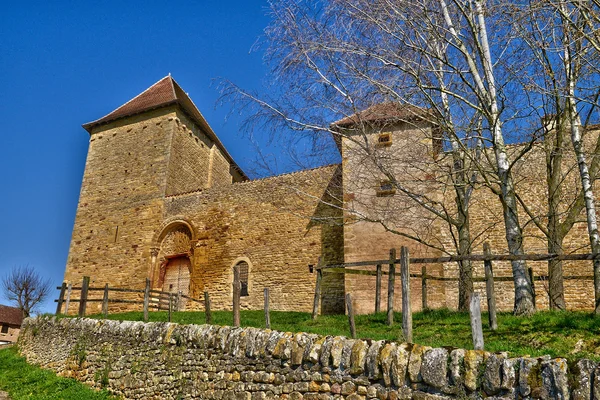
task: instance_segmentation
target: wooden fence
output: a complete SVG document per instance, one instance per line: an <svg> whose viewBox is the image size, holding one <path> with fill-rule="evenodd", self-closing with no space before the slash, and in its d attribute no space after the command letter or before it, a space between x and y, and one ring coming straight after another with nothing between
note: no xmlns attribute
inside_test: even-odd
<svg viewBox="0 0 600 400"><path fill-rule="evenodd" d="M102 302L102 313L106 319L108 315L109 303L133 304L142 306L145 323L149 318L149 312L151 308L159 311L163 309L168 310L168 321L171 322L171 312L180 310L183 299L202 304L204 309L205 321L208 325L212 323L212 316L210 294L205 291L203 300L198 299L185 295L180 291L176 293L166 292L151 289L150 279L146 279L145 289L136 289L109 287L108 283L103 287L89 287L90 277L83 277L81 286L77 287L64 283L55 289L60 290L59 298L54 300L57 304L56 315L63 313L67 313L71 302L79 304L78 317L85 317L88 303L97 302ZM233 326L240 327L240 301L241 293L240 268L237 264L234 268L233 295L232 307L233 311ZM271 329L269 299L269 288L264 288L264 302L265 324L266 329ZM136 300L117 298L123 294L143 294L143 300ZM89 298L89 292L103 291L103 298ZM70 296L78 290L81 296L75 299ZM110 292L117 295L111 297Z"/></svg>
<svg viewBox="0 0 600 400"><path fill-rule="evenodd" d="M57 302L56 315L63 313L67 313L69 308L70 303L78 303L78 317L85 317L88 303L102 302L102 314L106 317L108 316L109 304L128 304L139 305L143 309L144 317L144 321L148 321L148 313L150 309L169 311L169 321L171 311L180 311L183 299L205 305L206 300L201 300L185 295L180 291L176 293L165 292L151 289L150 280L146 278L146 284L144 289L135 289L115 287L111 287L107 284L103 287L89 287L90 277L84 277L81 286L75 287L70 284L63 283L60 287L56 288L60 290L59 298L54 301ZM125 294L143 295L143 298L136 300L123 298ZM103 292L103 298L90 298L90 292ZM79 298L73 298L72 295L78 291L80 293Z"/></svg>
<svg viewBox="0 0 600 400"><path fill-rule="evenodd" d="M485 277L473 277L473 282L485 282L488 310L489 326L492 331L498 328L496 315L495 282L513 282L513 276L496 277L493 272L493 262L521 260L530 261L548 261L552 260L577 261L600 259L600 254L550 254L496 255L492 254L488 243L484 243L484 254L475 254L463 256L433 257L429 258L417 257L410 258L408 247L402 247L400 258L396 257L396 249L390 249L388 260L374 260L328 265L324 265L320 259L317 266L309 265L309 270L316 270L316 279L312 319L317 319L318 308L321 297L321 282L324 271L335 273L364 275L376 277L374 311L377 313L381 311L381 291L382 279L384 275L388 275L387 324L392 327L394 320L394 296L395 278L399 275L402 282L402 328L405 341L412 342L412 318L410 288L410 278L416 278L421 279L421 296L423 309L428 309L427 299L428 281L458 281L458 277L439 277L428 274L426 265L464 261L483 261ZM473 293L470 302L470 311L474 348L483 350L483 338L481 322L481 307L478 293ZM346 308L349 320L351 335L355 338L354 318L351 301L351 295L349 292L346 296ZM548 276L544 275L535 276L530 266L527 272L531 282L548 280ZM563 280L593 280L594 276L565 275ZM410 273L410 264L422 264L421 274ZM355 267L369 267L375 266L375 271L351 269ZM399 263L400 273L396 273L396 267ZM382 269L385 264L389 265L387 271ZM534 302L536 296L534 287Z"/></svg>

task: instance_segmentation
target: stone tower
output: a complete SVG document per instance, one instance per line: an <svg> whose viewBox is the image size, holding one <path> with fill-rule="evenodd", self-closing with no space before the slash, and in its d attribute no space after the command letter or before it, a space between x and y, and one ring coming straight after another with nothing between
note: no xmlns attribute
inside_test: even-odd
<svg viewBox="0 0 600 400"><path fill-rule="evenodd" d="M114 286L142 287L146 278L153 274L148 264L154 250L148 246L164 221L165 196L247 180L189 97L169 74L136 97L102 118L82 126L90 133L89 148L64 281L77 282L85 275Z"/></svg>

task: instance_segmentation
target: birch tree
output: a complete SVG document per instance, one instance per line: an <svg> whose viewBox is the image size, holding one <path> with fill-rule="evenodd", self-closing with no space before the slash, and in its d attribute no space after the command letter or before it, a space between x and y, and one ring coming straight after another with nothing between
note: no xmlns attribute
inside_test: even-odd
<svg viewBox="0 0 600 400"><path fill-rule="evenodd" d="M563 65L565 78L564 98L567 118L570 128L571 140L576 157L580 177L590 245L593 254L600 254L600 235L598 231L598 225L592 177L583 141L582 114L597 112L598 100L600 93L600 87L596 84L583 83L584 78L590 74L597 77L597 71L593 64L599 60L598 53L600 49L598 38L599 4L594 1L559 1L550 3L560 15L562 34ZM600 314L600 258L593 261L595 297L595 314Z"/></svg>
<svg viewBox="0 0 600 400"><path fill-rule="evenodd" d="M314 144L331 135L340 135L340 131L332 128L325 122L355 115L372 104L387 101L432 110L430 116L443 132L452 163L445 180L454 194L455 204L451 206L408 187L381 163L374 161L400 192L434 216L446 222L456 234L455 245L458 254L469 254L473 243L469 223L469 203L473 185L483 182L495 192L502 206L508 252L514 255L524 255L523 236L512 173L512 165L522 154L510 157L506 148L505 126L515 127L514 114L505 111L517 109L520 105L511 103L509 76L516 68L508 68L504 55L513 33L501 17L501 3L475 0L334 0L319 2L299 1L271 1L272 24L266 31L267 47L266 59L272 63L281 96L263 97L243 91L233 85L226 87L226 93L248 101L243 106L253 106L256 120L269 121L278 129L282 127L309 136ZM524 261L512 261L512 269L515 291L514 313L519 314L535 313L532 288ZM470 264L462 263L460 275L463 289L461 302L467 298L472 289ZM367 142L354 136L345 138L359 144ZM367 155L371 149L363 147Z"/></svg>

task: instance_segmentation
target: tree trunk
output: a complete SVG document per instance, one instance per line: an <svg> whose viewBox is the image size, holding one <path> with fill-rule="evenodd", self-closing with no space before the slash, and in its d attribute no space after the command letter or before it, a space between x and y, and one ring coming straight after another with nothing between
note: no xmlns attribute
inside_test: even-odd
<svg viewBox="0 0 600 400"><path fill-rule="evenodd" d="M562 172L562 164L564 147L564 117L561 117L559 112L554 128L550 132L546 132L545 137L546 161L548 200L547 245L548 253L553 254L563 254L563 249L562 245L564 238L561 228L559 218L559 205L561 200L563 175ZM549 280L548 284L549 298L549 306L551 310L566 310L564 294L563 271L563 265L562 261L556 260L548 260L548 272Z"/></svg>
<svg viewBox="0 0 600 400"><path fill-rule="evenodd" d="M600 238L598 230L597 217L595 207L595 200L589 170L584 151L576 99L575 86L579 70L578 60L572 58L573 54L577 57L578 55L576 49L572 55L570 35L565 31L564 43L566 43L564 50L564 61L567 84L567 107L568 122L570 123L571 139L577 161L581 181L584 200L586 211L586 218L591 249L594 254L600 253ZM595 304L594 311L596 315L600 314L600 260L596 259L593 263L594 279ZM559 6L563 12L566 16L568 12L566 4L561 2Z"/></svg>
<svg viewBox="0 0 600 400"><path fill-rule="evenodd" d="M473 274L471 260L464 260L459 263L459 303L458 307L459 311L468 311L470 304L470 297L473 292ZM468 217L462 225L458 226L459 240L459 255L469 255L471 252L471 244Z"/></svg>
<svg viewBox="0 0 600 400"><path fill-rule="evenodd" d="M586 217L589 237L592 253L596 254L600 252L600 241L595 206L595 197L593 191L588 167L583 147L580 129L577 119L574 112L575 102L573 97L570 97L570 107L569 114L571 114L571 135L573 146L577 159L586 209ZM594 279L595 304L594 311L595 314L600 314L600 260L596 259L593 263Z"/></svg>

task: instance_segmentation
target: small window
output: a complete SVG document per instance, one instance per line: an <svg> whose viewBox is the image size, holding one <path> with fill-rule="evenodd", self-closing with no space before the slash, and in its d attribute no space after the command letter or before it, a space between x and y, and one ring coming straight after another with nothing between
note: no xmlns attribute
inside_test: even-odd
<svg viewBox="0 0 600 400"><path fill-rule="evenodd" d="M380 182L380 186L377 190L377 196L380 197L392 196L394 195L396 191L392 181L388 180L386 180Z"/></svg>
<svg viewBox="0 0 600 400"><path fill-rule="evenodd" d="M249 296L248 286L249 274L249 266L247 262L243 261L242 261L238 264L240 268L240 277L241 289L240 296Z"/></svg>
<svg viewBox="0 0 600 400"><path fill-rule="evenodd" d="M7 325L2 325L0 333L1 332L3 334L7 334L9 329L9 326Z"/></svg>
<svg viewBox="0 0 600 400"><path fill-rule="evenodd" d="M387 132L383 133L379 133L377 140L377 145L382 147L391 146L392 142L392 136L391 132Z"/></svg>

